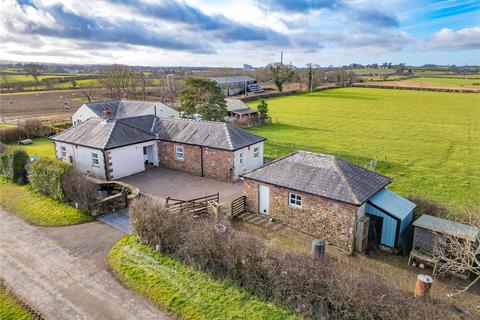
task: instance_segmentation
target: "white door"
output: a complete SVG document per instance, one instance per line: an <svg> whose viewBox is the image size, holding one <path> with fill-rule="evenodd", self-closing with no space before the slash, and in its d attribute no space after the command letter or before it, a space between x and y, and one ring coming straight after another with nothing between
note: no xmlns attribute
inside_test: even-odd
<svg viewBox="0 0 480 320"><path fill-rule="evenodd" d="M260 185L259 188L259 213L262 214L268 215L269 213L269 187L267 186Z"/></svg>

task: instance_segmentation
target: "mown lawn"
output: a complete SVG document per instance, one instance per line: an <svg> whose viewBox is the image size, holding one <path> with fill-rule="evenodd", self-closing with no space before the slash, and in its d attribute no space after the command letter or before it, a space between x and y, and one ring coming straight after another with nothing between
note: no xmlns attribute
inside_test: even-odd
<svg viewBox="0 0 480 320"><path fill-rule="evenodd" d="M0 282L0 319L5 320L30 320L41 319L25 305L16 298L12 293L8 292L6 288Z"/></svg>
<svg viewBox="0 0 480 320"><path fill-rule="evenodd" d="M163 255L151 248L139 244L135 236L127 236L118 242L111 250L108 256L108 262L113 271L123 284L147 298L159 307L172 313L180 319L203 319L207 320L224 319L302 319L289 311L270 303L265 302L243 290L224 282L213 280L205 274L194 270L178 261Z"/></svg>
<svg viewBox="0 0 480 320"><path fill-rule="evenodd" d="M0 176L0 205L10 212L35 225L46 226L58 226L78 224L94 220L94 218L89 214L76 209L39 193L34 190L29 186L20 186L10 182L6 179Z"/></svg>
<svg viewBox="0 0 480 320"><path fill-rule="evenodd" d="M26 151L29 156L33 156L36 155L43 159L55 159L55 153L53 144L51 140L44 138L38 138L34 139L31 145L21 145L16 143L12 143L8 145L9 148L16 149L22 149Z"/></svg>
<svg viewBox="0 0 480 320"><path fill-rule="evenodd" d="M288 96L268 99L269 108L274 124L252 129L252 132L268 138L266 145L266 156L281 156L299 148L333 154L341 154L344 158L364 166L376 157L379 161L376 170L393 178L391 189L403 195L421 195L438 201L456 209L468 203L480 208L480 114L480 95L473 93L450 93L398 90L354 88L337 89L293 96ZM258 103L253 101L248 104L255 107Z"/></svg>

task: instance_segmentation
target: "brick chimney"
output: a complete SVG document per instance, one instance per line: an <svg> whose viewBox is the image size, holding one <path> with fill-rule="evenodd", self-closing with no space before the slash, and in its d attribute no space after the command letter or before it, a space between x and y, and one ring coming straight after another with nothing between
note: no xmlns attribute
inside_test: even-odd
<svg viewBox="0 0 480 320"><path fill-rule="evenodd" d="M107 107L104 107L102 113L102 118L104 119L108 119L110 118L112 114L111 110Z"/></svg>

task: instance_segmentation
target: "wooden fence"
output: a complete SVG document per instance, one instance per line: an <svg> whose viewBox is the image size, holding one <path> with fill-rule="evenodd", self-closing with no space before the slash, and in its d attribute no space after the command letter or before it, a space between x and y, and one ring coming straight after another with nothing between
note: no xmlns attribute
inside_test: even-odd
<svg viewBox="0 0 480 320"><path fill-rule="evenodd" d="M242 196L232 201L231 206L231 218L234 218L239 215L245 212L246 210L246 196Z"/></svg>
<svg viewBox="0 0 480 320"><path fill-rule="evenodd" d="M216 203L218 206L219 200L219 193L201 197L193 199L185 200L176 199L169 197L166 200L166 207L173 212L178 212L176 213L185 212L189 212L195 215L202 215L208 213L208 207L209 203Z"/></svg>

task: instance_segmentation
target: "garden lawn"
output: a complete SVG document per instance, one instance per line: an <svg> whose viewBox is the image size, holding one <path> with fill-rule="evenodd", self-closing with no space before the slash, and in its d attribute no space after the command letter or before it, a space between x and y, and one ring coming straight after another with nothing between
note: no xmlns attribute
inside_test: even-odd
<svg viewBox="0 0 480 320"><path fill-rule="evenodd" d="M29 186L20 186L10 182L4 178L0 178L0 205L9 212L16 215L34 225L47 226L60 226L78 224L91 221L95 218L89 214L76 209L46 196L34 190Z"/></svg>
<svg viewBox="0 0 480 320"><path fill-rule="evenodd" d="M111 250L108 256L108 262L114 273L122 283L150 300L162 309L170 312L181 319L273 319L301 319L290 311L270 303L264 302L246 291L222 281L214 280L205 274L194 270L182 263L159 253L152 248L139 244L135 236L127 236L118 242Z"/></svg>
<svg viewBox="0 0 480 320"><path fill-rule="evenodd" d="M338 89L268 99L269 111L274 124L252 129L251 132L267 137L265 155L275 157L284 155L296 149L305 148L312 151L341 155L346 159L361 165L366 165L374 158L380 159L376 170L393 178L390 188L403 196L414 195L425 196L456 209L468 203L480 208L480 125L480 95L473 93L452 93L421 91L356 88L342 88ZM251 101L249 105L255 107L259 102Z"/></svg>
<svg viewBox="0 0 480 320"><path fill-rule="evenodd" d="M30 157L36 155L43 159L55 159L55 153L53 144L51 140L44 138L34 138L32 145L21 145L16 143L12 143L8 145L10 148L21 149L25 150Z"/></svg>
<svg viewBox="0 0 480 320"><path fill-rule="evenodd" d="M29 307L25 305L16 298L12 293L8 292L4 286L0 282L0 319L5 320L32 320L39 319L35 313L31 311Z"/></svg>

